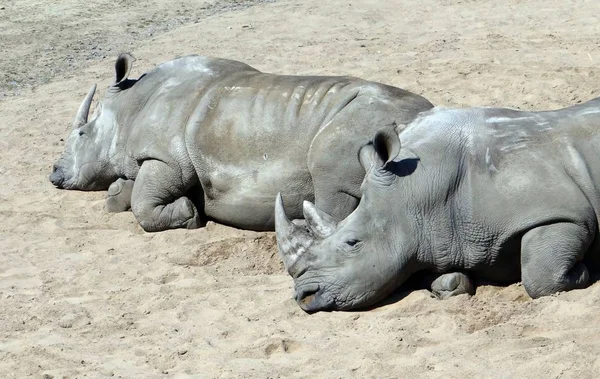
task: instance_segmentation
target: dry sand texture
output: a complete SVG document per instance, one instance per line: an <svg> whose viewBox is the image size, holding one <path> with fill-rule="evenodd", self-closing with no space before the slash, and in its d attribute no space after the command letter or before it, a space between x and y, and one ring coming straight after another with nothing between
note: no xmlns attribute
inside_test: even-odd
<svg viewBox="0 0 600 379"><path fill-rule="evenodd" d="M520 286L480 288L474 298L461 297L441 302L422 290L398 295L400 299L368 312L304 314L292 300L292 280L282 271L272 234L247 232L212 224L202 230L143 233L131 214L106 214L103 209L104 194L56 191L47 180L51 165L59 155L77 106L92 83L98 82L101 90L111 83L114 59L119 52L129 51L137 57L133 76L176 56L194 53L239 59L265 71L293 74L350 74L395 85L420 93L436 104L452 106L499 105L527 109L543 109L566 106L600 95L600 1L524 0L322 1L204 1L56 0L8 0L0 3L0 266L0 376L4 378L120 378L250 377L513 378L596 378L600 373L600 285L531 302Z"/></svg>

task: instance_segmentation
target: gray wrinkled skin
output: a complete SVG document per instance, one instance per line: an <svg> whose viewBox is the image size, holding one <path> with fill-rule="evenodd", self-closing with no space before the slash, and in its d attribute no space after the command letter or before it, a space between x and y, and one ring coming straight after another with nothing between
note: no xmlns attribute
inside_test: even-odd
<svg viewBox="0 0 600 379"><path fill-rule="evenodd" d="M401 125L410 122L419 112L433 107L425 98L397 88L350 77L317 77L285 76L262 73L243 63L224 59L190 56L163 63L137 80L127 79L134 58L124 53L116 60L116 83L108 88L105 99L89 122L87 117L94 87L82 104L61 158L56 163L49 180L59 188L82 190L109 190L105 208L113 212L131 209L145 231L158 231L173 228L196 228L209 219L244 229L273 230L274 196L280 191L288 204L288 210L293 217L301 217L302 199L316 199L317 204L339 220L346 216L357 206L364 170L358 159L359 150L371 137L379 125L396 122Z"/></svg>
<svg viewBox="0 0 600 379"><path fill-rule="evenodd" d="M372 143L361 149L360 156L367 172L362 187L362 197L357 208L341 222L331 224L324 213L305 202L306 214L321 214L308 220L306 227L294 226L287 219L280 197L276 206L276 228L279 249L287 269L295 281L296 299L305 311L361 309L372 305L399 287L410 275L423 270L444 275L432 285L434 293L441 298L475 291L468 277L500 283L521 281L528 294L534 298L588 286L600 266L598 214L600 210L600 98L558 111L530 112L489 108L453 109L434 109L421 114L399 134L387 127L377 133Z"/></svg>

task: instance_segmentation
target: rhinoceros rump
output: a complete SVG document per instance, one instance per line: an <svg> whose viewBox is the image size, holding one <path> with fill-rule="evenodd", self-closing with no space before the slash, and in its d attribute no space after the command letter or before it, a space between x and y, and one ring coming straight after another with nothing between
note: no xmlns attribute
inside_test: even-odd
<svg viewBox="0 0 600 379"><path fill-rule="evenodd" d="M599 215L600 211L600 97L586 103L555 111L541 112L524 112L498 108L435 109L422 113L399 134L387 127L379 131L371 143L360 150L360 159L366 170L360 203L348 217L338 223L309 202L304 203L306 227L290 222L285 214L281 197L276 200L276 226L278 245L285 265L295 282L296 298L300 306L307 311L335 309L348 310L370 306L397 288L412 274L422 271L443 274L432 283L432 291L442 298L475 291L469 277L500 283L521 281L528 294L533 298L588 286L600 267Z"/></svg>
<svg viewBox="0 0 600 379"><path fill-rule="evenodd" d="M62 157L56 163L49 180L59 188L83 190L108 190L106 206L109 211L124 211L130 207L142 227L149 232L181 227L196 228L208 219L245 229L268 230L273 228L274 197L279 191L284 195L292 216L301 217L302 199L314 199L317 205L341 220L357 206L364 170L357 159L359 150L381 124L410 122L419 112L433 107L426 99L398 88L350 77L285 76L262 73L243 63L224 59L190 56L164 63L136 80L127 78L134 59L128 54L122 54L116 59L116 83L108 88L105 99L89 122L88 117L95 86L89 92L78 111Z"/></svg>

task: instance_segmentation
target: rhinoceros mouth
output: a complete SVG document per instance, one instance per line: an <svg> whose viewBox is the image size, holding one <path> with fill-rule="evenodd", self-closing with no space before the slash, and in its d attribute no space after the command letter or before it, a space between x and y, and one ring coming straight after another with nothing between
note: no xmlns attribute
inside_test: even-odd
<svg viewBox="0 0 600 379"><path fill-rule="evenodd" d="M321 311L331 311L335 310L335 302L330 297L326 295L322 287L318 284L309 284L296 289L295 299L301 309L308 313L313 313Z"/></svg>
<svg viewBox="0 0 600 379"><path fill-rule="evenodd" d="M49 177L50 182L57 188L60 189L64 189L64 186L65 180L63 172L59 167L55 166L54 165L53 171Z"/></svg>

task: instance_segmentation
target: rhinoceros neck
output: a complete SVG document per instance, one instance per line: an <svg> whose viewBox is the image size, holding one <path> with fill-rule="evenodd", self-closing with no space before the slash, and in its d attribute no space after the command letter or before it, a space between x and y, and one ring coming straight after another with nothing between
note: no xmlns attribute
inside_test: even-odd
<svg viewBox="0 0 600 379"><path fill-rule="evenodd" d="M110 140L109 146L107 154L108 155L108 159L112 168L115 172L118 177L124 177L123 158L124 152L119 143L120 137L119 125L114 121L112 130L111 135L108 139Z"/></svg>
<svg viewBox="0 0 600 379"><path fill-rule="evenodd" d="M438 115L439 110L434 110L418 119L400 134L402 149L400 156L417 157L407 159L407 166L412 159L417 161L415 170L406 170L409 174L398 177L396 185L398 194L396 201L410 219L415 248L416 266L434 271L444 271L452 268L463 261L460 236L462 224L461 214L463 205L461 201L465 191L469 191L469 173L464 158L466 153L463 142L464 134L470 126L463 120L446 120L454 125L450 128L439 125L447 115Z"/></svg>
<svg viewBox="0 0 600 379"><path fill-rule="evenodd" d="M109 141L108 146L108 153L109 161L117 176L131 179L135 179L135 175L128 167L138 164L130 160L130 141L131 131L134 125L132 121L131 112L129 108L122 105L130 103L133 95L129 92L124 92L112 94L112 97L108 99L104 107L107 113L103 114L107 124L107 134L104 140ZM137 167L134 172L137 173Z"/></svg>

